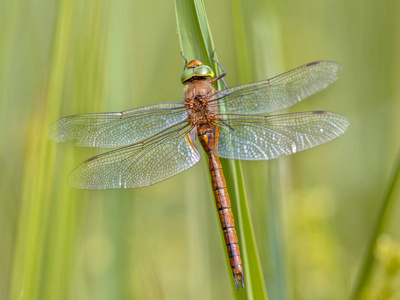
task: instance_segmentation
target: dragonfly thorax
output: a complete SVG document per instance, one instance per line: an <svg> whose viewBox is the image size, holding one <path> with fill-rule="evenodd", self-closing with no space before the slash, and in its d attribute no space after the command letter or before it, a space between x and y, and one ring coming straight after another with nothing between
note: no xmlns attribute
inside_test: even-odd
<svg viewBox="0 0 400 300"><path fill-rule="evenodd" d="M189 122L192 126L196 126L198 131L201 130L206 127L211 128L216 113L214 107L209 106L209 102L214 94L215 90L209 82L205 80L196 80L196 81L188 83L185 90L185 105L188 110L189 114Z"/></svg>

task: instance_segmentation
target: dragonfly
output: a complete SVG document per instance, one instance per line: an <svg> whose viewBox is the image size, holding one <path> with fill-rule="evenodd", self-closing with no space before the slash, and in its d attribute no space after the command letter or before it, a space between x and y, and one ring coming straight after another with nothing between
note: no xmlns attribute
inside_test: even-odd
<svg viewBox="0 0 400 300"><path fill-rule="evenodd" d="M237 289L244 288L244 275L235 225L225 179L219 158L239 160L271 160L283 155L290 155L323 144L340 136L346 132L350 124L347 118L339 114L326 111L311 111L270 115L270 113L288 108L308 97L324 89L337 79L336 72L342 65L331 61L318 61L307 64L272 78L256 82L218 90L213 87L213 83L223 78L227 73L214 57L213 59L221 70L221 75L215 76L212 68L197 60L187 61L180 80L184 86L184 101L161 103L119 112L94 113L73 115L62 118L51 125L48 130L48 137L55 142L64 142L70 140L76 140L75 146L103 148L118 148L90 158L74 169L68 178L69 185L76 188L94 190L147 187L172 177L194 166L200 159L200 153L194 142L198 139L208 158L213 192L229 258L229 262Z"/></svg>

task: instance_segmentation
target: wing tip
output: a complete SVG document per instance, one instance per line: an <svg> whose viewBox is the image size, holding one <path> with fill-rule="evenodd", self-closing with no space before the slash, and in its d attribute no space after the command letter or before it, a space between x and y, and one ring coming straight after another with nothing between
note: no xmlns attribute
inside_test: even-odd
<svg viewBox="0 0 400 300"><path fill-rule="evenodd" d="M336 67L336 69L340 69L344 68L343 65L335 61L325 60L319 60L321 61L316 61L306 64L307 67L320 64L331 65L332 67Z"/></svg>

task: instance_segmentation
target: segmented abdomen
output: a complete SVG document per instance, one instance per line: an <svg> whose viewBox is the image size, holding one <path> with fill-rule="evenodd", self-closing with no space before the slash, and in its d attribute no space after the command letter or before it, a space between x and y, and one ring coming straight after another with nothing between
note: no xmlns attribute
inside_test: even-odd
<svg viewBox="0 0 400 300"><path fill-rule="evenodd" d="M213 190L221 225L224 235L231 267L237 288L239 288L238 280L242 282L242 286L244 287L242 263L239 248L237 236L235 228L234 219L231 209L230 198L226 186L225 178L223 173L221 164L218 157L214 156L212 152L208 152L209 160L209 167L212 183Z"/></svg>

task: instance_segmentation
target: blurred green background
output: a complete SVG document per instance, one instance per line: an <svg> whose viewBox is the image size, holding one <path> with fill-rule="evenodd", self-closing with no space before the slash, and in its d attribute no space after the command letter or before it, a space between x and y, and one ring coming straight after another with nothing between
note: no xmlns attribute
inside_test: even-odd
<svg viewBox="0 0 400 300"><path fill-rule="evenodd" d="M231 288L232 276L227 262L205 160L186 172L154 186L137 190L79 191L66 185L67 175L77 164L101 151L73 147L73 142L57 145L46 138L46 127L62 116L80 113L123 110L164 101L179 101L183 99L183 89L179 80L183 69L173 1L31 0L0 0L0 299L231 299L237 295ZM345 115L352 123L346 135L326 145L274 161L242 163L253 224L263 272L270 299L347 299L352 292L389 183L390 176L400 144L400 58L400 1L299 1L224 0L204 2L220 62L227 72L226 80L229 86L267 78L315 60L335 60L343 65L338 81L326 90L295 106L289 111L328 110ZM380 236L370 279L362 295L363 299L400 299L400 214L399 191L397 187L385 219L384 233Z"/></svg>

